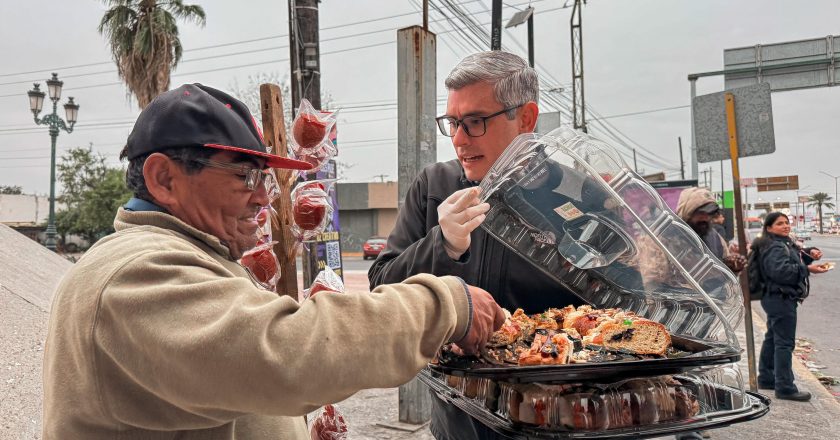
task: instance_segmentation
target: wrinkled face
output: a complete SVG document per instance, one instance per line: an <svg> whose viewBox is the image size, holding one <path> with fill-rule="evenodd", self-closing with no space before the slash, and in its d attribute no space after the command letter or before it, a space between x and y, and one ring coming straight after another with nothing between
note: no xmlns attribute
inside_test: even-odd
<svg viewBox="0 0 840 440"><path fill-rule="evenodd" d="M710 220L711 218L709 214L704 212L696 211L692 215L688 222L689 226L700 236L705 236L709 229L710 225Z"/></svg>
<svg viewBox="0 0 840 440"><path fill-rule="evenodd" d="M790 225L789 221L787 217L782 215L777 218L773 223L773 224L767 227L767 232L771 233L778 236L785 237L789 236L790 232Z"/></svg>
<svg viewBox="0 0 840 440"><path fill-rule="evenodd" d="M200 172L192 174L179 173L172 177L178 184L172 186L177 206L170 206L170 212L186 223L206 233L213 235L229 247L233 259L239 259L243 253L256 245L257 238L255 234L258 226L256 216L261 207L269 203L265 185L259 184L254 191L248 189L245 182L245 177L232 170L213 168L206 165ZM265 160L250 156L226 151L222 151L213 155L211 160L263 169Z"/></svg>
<svg viewBox="0 0 840 440"><path fill-rule="evenodd" d="M474 181L480 181L487 173L493 164L516 136L522 133L520 125L521 108L516 111L516 117L511 121L505 114L494 117L486 121L486 133L479 137L469 137L460 126L452 139L455 151L468 179ZM458 89L449 91L446 115L459 119L469 116L486 116L491 115L505 108L494 96L492 84L481 82Z"/></svg>

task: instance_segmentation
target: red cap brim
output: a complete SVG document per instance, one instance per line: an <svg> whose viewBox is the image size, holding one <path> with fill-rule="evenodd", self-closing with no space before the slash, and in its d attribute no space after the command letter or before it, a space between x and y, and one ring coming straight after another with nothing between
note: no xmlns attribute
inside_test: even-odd
<svg viewBox="0 0 840 440"><path fill-rule="evenodd" d="M204 146L217 149L231 151L256 156L267 159L266 166L274 168L302 170L309 170L313 168L312 165L306 162L296 160L276 155L238 147L216 144L204 144Z"/></svg>

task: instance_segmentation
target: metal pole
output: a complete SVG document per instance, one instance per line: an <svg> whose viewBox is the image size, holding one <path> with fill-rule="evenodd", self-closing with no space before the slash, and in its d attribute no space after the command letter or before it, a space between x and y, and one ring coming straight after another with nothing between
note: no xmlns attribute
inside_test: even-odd
<svg viewBox="0 0 840 440"><path fill-rule="evenodd" d="M423 3L423 29L424 31L428 31L428 16L429 4L429 0L424 0Z"/></svg>
<svg viewBox="0 0 840 440"><path fill-rule="evenodd" d="M681 137L678 137L679 150L680 158L680 165L681 179L685 181L685 164L683 156L683 150L681 141Z"/></svg>
<svg viewBox="0 0 840 440"><path fill-rule="evenodd" d="M534 51L535 53L534 42L534 37L533 12L528 19L527 27L528 37L528 43L529 63L530 67L534 68L535 64L535 58Z"/></svg>
<svg viewBox="0 0 840 440"><path fill-rule="evenodd" d="M721 160L720 163L720 179L721 187L720 191L721 195L721 201L725 200L724 199L724 167L723 160Z"/></svg>
<svg viewBox="0 0 840 440"><path fill-rule="evenodd" d="M48 225L46 231L46 246L49 250L54 251L56 250L56 243L55 208L55 178L56 156L56 145L59 132L58 127L54 127L50 126L49 132L51 139L51 156L50 179L50 195L49 212ZM54 102L54 107L53 114L57 114L55 108L56 104Z"/></svg>
<svg viewBox="0 0 840 440"><path fill-rule="evenodd" d="M691 129L691 147L690 152L692 177L696 179L699 177L697 157L696 134L695 130L693 102L696 96L696 78L690 80L690 92L691 96L690 107Z"/></svg>
<svg viewBox="0 0 840 440"><path fill-rule="evenodd" d="M743 221L743 211L741 203L739 159L734 100L734 95L730 93L725 93L725 100L728 134L730 149L730 155L732 163L733 189L736 206L736 228L739 244L739 253L746 258L746 240ZM751 303L748 285L746 277L746 271L741 271L740 278L745 309L745 327L747 344L749 379L750 390L757 393L757 385L753 328Z"/></svg>
<svg viewBox="0 0 840 440"><path fill-rule="evenodd" d="M424 167L437 161L436 145L437 135L437 128L433 118L436 113L436 35L417 26L397 30L398 140L398 193L399 207L402 208L409 188ZM431 396L427 387L416 377L399 388L398 414L400 423L423 424L431 418Z"/></svg>
<svg viewBox="0 0 840 440"><path fill-rule="evenodd" d="M502 50L502 0L493 0L493 9L491 14L492 16L490 20L490 50Z"/></svg>

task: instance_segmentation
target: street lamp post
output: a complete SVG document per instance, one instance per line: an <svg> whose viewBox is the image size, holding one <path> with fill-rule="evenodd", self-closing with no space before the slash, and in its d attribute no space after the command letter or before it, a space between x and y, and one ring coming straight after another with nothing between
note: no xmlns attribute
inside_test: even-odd
<svg viewBox="0 0 840 440"><path fill-rule="evenodd" d="M75 103L73 97L69 97L67 102L64 106L67 123L57 115L57 106L61 96L63 82L58 79L57 73L52 73L52 78L46 81L49 97L53 105L53 112L39 119L38 115L42 110L45 94L40 88L38 83L33 84L34 88L27 93L30 101L30 109L33 113L35 124L48 126L51 139L50 193L49 217L46 232L46 247L52 251L56 250L55 203L55 176L56 146L57 138L61 130L71 133L77 120L79 105Z"/></svg>

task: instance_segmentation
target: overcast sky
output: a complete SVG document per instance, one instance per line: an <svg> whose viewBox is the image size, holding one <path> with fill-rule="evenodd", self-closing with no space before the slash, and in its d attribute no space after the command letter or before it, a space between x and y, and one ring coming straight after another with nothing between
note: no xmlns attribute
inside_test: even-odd
<svg viewBox="0 0 840 440"><path fill-rule="evenodd" d="M681 136L688 162L690 139L688 74L723 69L723 49L836 35L840 35L840 2L833 0L795 1L753 0L690 1L686 0L590 0L583 10L586 104L603 116L610 125L669 165L669 177L678 177L679 160L677 138ZM77 130L59 135L58 150L91 144L117 166L117 157L138 112L134 103L126 100L126 89L119 81L105 41L96 29L105 7L95 0L0 1L0 185L21 185L28 194L49 192L49 138L46 128L33 125L26 94L34 80L43 83L54 70L66 83L61 105L72 95L81 106ZM396 29L422 23L417 0L323 0L320 5L322 87L343 110L338 124L340 160L353 165L345 175L347 181L374 181L380 173L396 179ZM229 90L236 81L246 85L250 76L262 73L286 75L289 69L287 2L279 0L196 0L207 11L207 27L180 24L184 56L173 76L173 87L188 82L198 82ZM772 155L743 159L742 177L799 174L803 192L824 191L834 196L834 181L819 170L840 176L840 87L772 94L777 152ZM563 99L571 97L569 25L570 9L562 9L564 0L530 1L536 9L536 56L543 88L564 87ZM440 114L445 108L444 77L460 58L474 50L432 7L430 29L438 33L437 76ZM503 33L503 44L526 58L526 28L522 26ZM490 0L458 0L480 24L490 22ZM698 95L722 91L723 79L718 77L698 81ZM449 139L438 137L438 160L455 158ZM793 200L793 192L752 194L750 198ZM505 0L504 21L528 0ZM720 163L700 165L713 167L714 189L720 188ZM639 165L648 173L661 170L645 158ZM731 187L729 164L725 163L726 187Z"/></svg>

